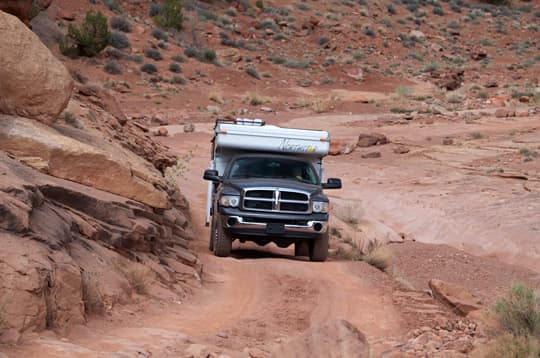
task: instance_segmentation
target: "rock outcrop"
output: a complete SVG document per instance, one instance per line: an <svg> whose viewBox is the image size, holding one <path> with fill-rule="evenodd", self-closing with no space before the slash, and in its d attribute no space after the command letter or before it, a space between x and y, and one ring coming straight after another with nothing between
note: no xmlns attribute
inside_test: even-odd
<svg viewBox="0 0 540 358"><path fill-rule="evenodd" d="M167 208L169 205L165 189L166 185L158 171L141 158L115 144L105 141L100 133L89 129L84 130L76 128L59 127L66 135L53 128L40 123L19 117L0 115L0 149L16 157L30 166L56 177L66 179L130 198L156 208Z"/></svg>
<svg viewBox="0 0 540 358"><path fill-rule="evenodd" d="M337 320L309 330L287 342L280 345L272 352L271 357L275 357L286 358L291 357L334 358L349 357L366 358L370 356L369 351L369 346L366 338L363 333L350 323L344 320Z"/></svg>
<svg viewBox="0 0 540 358"><path fill-rule="evenodd" d="M59 329L84 322L87 314L105 312L118 303L128 302L134 293L140 290L141 278L139 272L144 272L149 279L145 284L150 288L155 283L169 287L174 294L184 296L186 288L181 285L187 281L198 282L201 267L199 261L188 249L188 240L192 239L184 206L178 205L168 210L155 209L119 196L43 174L24 165L0 152L0 271L0 301L3 324L0 330L14 329L21 332L49 328Z"/></svg>
<svg viewBox="0 0 540 358"><path fill-rule="evenodd" d="M0 113L15 115L39 120L48 124L53 123L68 103L73 89L73 82L65 66L57 59L52 54L32 31L28 28L16 17L0 11L0 61Z"/></svg>

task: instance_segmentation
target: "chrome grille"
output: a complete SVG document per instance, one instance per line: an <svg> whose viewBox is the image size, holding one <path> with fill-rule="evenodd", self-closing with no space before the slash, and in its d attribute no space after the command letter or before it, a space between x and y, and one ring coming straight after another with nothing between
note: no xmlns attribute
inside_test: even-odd
<svg viewBox="0 0 540 358"><path fill-rule="evenodd" d="M280 212L289 213L308 213L310 210L309 194L302 191L296 191L288 189L284 190L277 188L252 188L250 189L245 189L243 193L243 208L247 210Z"/></svg>

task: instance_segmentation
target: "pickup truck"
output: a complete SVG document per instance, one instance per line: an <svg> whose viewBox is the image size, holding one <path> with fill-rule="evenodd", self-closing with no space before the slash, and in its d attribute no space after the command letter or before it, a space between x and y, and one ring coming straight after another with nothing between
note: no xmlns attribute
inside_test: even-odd
<svg viewBox="0 0 540 358"><path fill-rule="evenodd" d="M225 257L230 255L234 239L242 242L251 241L262 246L272 242L283 248L295 244L295 256L308 256L311 261L325 261L328 255L329 226L329 200L322 189L341 189L341 179L331 178L323 182L323 157L328 154L330 139L328 132L310 130L283 128L266 124L261 120L238 119L233 121L217 119L212 140L212 156L209 169L204 172L204 179L209 181L207 202L206 223L210 228L209 248L217 256Z"/></svg>

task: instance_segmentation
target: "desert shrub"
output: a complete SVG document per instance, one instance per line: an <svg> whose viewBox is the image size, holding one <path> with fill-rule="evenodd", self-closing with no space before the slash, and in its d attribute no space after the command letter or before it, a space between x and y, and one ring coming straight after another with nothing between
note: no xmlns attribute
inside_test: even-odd
<svg viewBox="0 0 540 358"><path fill-rule="evenodd" d="M173 76L172 80L171 78L171 83L175 84L179 84L183 85L187 82L186 81L182 76Z"/></svg>
<svg viewBox="0 0 540 358"><path fill-rule="evenodd" d="M144 61L144 57L140 55L134 55L130 57L130 60L136 63L142 63Z"/></svg>
<svg viewBox="0 0 540 358"><path fill-rule="evenodd" d="M115 48L109 48L111 47L107 48L105 52L107 57L113 58L116 59L122 59L126 58L126 54L123 52Z"/></svg>
<svg viewBox="0 0 540 358"><path fill-rule="evenodd" d="M157 67L153 64L149 63L146 63L141 66L140 70L145 73L150 74L154 74L158 72L158 71Z"/></svg>
<svg viewBox="0 0 540 358"><path fill-rule="evenodd" d="M318 41L319 45L323 46L327 44L329 42L329 38L326 36L321 36Z"/></svg>
<svg viewBox="0 0 540 358"><path fill-rule="evenodd" d="M123 17L119 16L113 16L110 20L110 24L111 28L124 32L130 33L133 30L129 21Z"/></svg>
<svg viewBox="0 0 540 358"><path fill-rule="evenodd" d="M237 10L233 7L231 7L229 8L224 12L229 16L234 17L238 16L237 15Z"/></svg>
<svg viewBox="0 0 540 358"><path fill-rule="evenodd" d="M116 61L112 60L112 61L107 62L104 67L104 71L110 74L116 75L122 73L122 68L120 64Z"/></svg>
<svg viewBox="0 0 540 358"><path fill-rule="evenodd" d="M257 79L261 79L261 78L256 68L257 67L251 66L247 66L244 71L249 75L254 78Z"/></svg>
<svg viewBox="0 0 540 358"><path fill-rule="evenodd" d="M257 106L262 104L265 103L265 99L254 93L248 92L243 97L243 101L248 103L253 106Z"/></svg>
<svg viewBox="0 0 540 358"><path fill-rule="evenodd" d="M286 59L278 56L269 56L267 59L273 63L276 64L284 64L286 61Z"/></svg>
<svg viewBox="0 0 540 358"><path fill-rule="evenodd" d="M268 29L277 30L277 26L276 22L272 19L271 18L267 18L262 20L258 23L259 28L264 29Z"/></svg>
<svg viewBox="0 0 540 358"><path fill-rule="evenodd" d="M387 4L386 7L389 14L393 15L397 13L396 9L395 8L392 4Z"/></svg>
<svg viewBox="0 0 540 358"><path fill-rule="evenodd" d="M427 72L430 73L435 71L439 69L439 65L436 63L432 62L428 64L422 69L423 72Z"/></svg>
<svg viewBox="0 0 540 358"><path fill-rule="evenodd" d="M297 6L298 9L304 11L308 11L312 9L307 5L308 4L303 3L298 3Z"/></svg>
<svg viewBox="0 0 540 358"><path fill-rule="evenodd" d="M174 62L172 63L170 63L168 68L170 69L168 70L174 73L181 73L182 71L182 69L180 65Z"/></svg>
<svg viewBox="0 0 540 358"><path fill-rule="evenodd" d="M68 35L60 42L60 49L63 54L72 57L83 56L92 57L98 54L109 44L111 36L108 26L107 19L103 13L90 10L86 14L85 19L79 28L71 23L68 28Z"/></svg>
<svg viewBox="0 0 540 358"><path fill-rule="evenodd" d="M374 30L369 27L366 26L364 29L364 34L370 37L375 37L376 34L375 34Z"/></svg>
<svg viewBox="0 0 540 358"><path fill-rule="evenodd" d="M514 335L533 336L540 339L540 294L534 292L533 288L520 284L516 284L511 289L506 296L499 299L493 308L493 314L500 328L504 331Z"/></svg>
<svg viewBox="0 0 540 358"><path fill-rule="evenodd" d="M144 53L147 58L150 58L156 61L159 61L163 59L162 55L161 54L158 50L154 49L147 49Z"/></svg>
<svg viewBox="0 0 540 358"><path fill-rule="evenodd" d="M174 55L171 59L175 62L184 63L186 62L185 56L184 58L182 55Z"/></svg>
<svg viewBox="0 0 540 358"><path fill-rule="evenodd" d="M123 32L117 31L112 31L110 39L110 45L115 48L118 49L125 49L130 47L130 43L128 38Z"/></svg>
<svg viewBox="0 0 540 358"><path fill-rule="evenodd" d="M183 5L183 0L165 0L160 9L158 14L154 17L154 21L160 26L167 29L172 28L180 30L183 24L183 15L182 11Z"/></svg>
<svg viewBox="0 0 540 358"><path fill-rule="evenodd" d="M257 8L261 9L262 10L264 9L264 5L262 0L256 0L255 4Z"/></svg>
<svg viewBox="0 0 540 358"><path fill-rule="evenodd" d="M163 41L159 41L157 45L158 47L162 49L166 49L168 48L168 44L167 43Z"/></svg>
<svg viewBox="0 0 540 358"><path fill-rule="evenodd" d="M192 47L191 47L184 49L184 53L187 57L191 58L194 58L202 62L209 63L217 64L217 57L216 53L213 49L203 48L200 49Z"/></svg>
<svg viewBox="0 0 540 358"><path fill-rule="evenodd" d="M161 9L161 5L160 4L152 3L149 8L149 15L150 17L154 17L158 15Z"/></svg>
<svg viewBox="0 0 540 358"><path fill-rule="evenodd" d="M151 35L158 40L167 41L168 39L168 34L162 30L157 28L152 30Z"/></svg>
<svg viewBox="0 0 540 358"><path fill-rule="evenodd" d="M406 86L402 85L398 85L395 91L397 96L400 97L410 97L414 93L414 89L411 87Z"/></svg>
<svg viewBox="0 0 540 358"><path fill-rule="evenodd" d="M440 7L434 7L432 11L433 13L434 14L440 16L444 16L445 14L442 8Z"/></svg>
<svg viewBox="0 0 540 358"><path fill-rule="evenodd" d="M310 60L304 60L306 59L301 60L293 59L286 59L284 63L283 64L285 67L297 69L305 69L310 66L311 62Z"/></svg>
<svg viewBox="0 0 540 358"><path fill-rule="evenodd" d="M103 0L103 3L108 9L112 11L119 12L121 11L120 7L117 2L116 0Z"/></svg>
<svg viewBox="0 0 540 358"><path fill-rule="evenodd" d="M507 6L512 4L512 0L483 0L484 2L495 5L507 5Z"/></svg>

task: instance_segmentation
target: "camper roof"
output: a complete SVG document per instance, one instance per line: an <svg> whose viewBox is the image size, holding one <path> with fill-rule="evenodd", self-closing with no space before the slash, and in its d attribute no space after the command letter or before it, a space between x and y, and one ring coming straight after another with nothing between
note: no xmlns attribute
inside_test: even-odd
<svg viewBox="0 0 540 358"><path fill-rule="evenodd" d="M330 136L327 131L311 130L288 128L284 128L272 125L266 125L265 122L259 119L238 119L233 121L229 120L220 120L216 121L215 132L215 150L223 149L280 153L298 154L300 155L327 156L330 142Z"/></svg>

